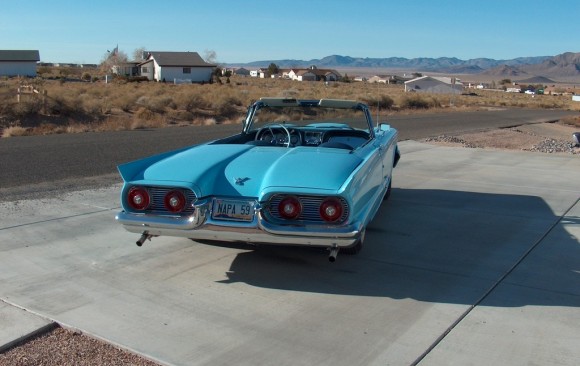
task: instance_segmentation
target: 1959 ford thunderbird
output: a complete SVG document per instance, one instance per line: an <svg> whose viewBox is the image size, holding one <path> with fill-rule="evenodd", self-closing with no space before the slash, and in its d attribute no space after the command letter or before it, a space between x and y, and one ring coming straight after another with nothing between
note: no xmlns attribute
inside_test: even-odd
<svg viewBox="0 0 580 366"><path fill-rule="evenodd" d="M385 123L374 126L368 107L356 101L327 99L313 100L262 98L250 106L239 134L120 165L118 169L124 181L121 196L122 211L115 217L128 231L141 234L137 244L156 236L175 236L198 240L260 244L315 246L329 248L329 260L334 261L339 251L349 254L357 253L362 247L367 226L391 191L392 172L400 157L397 145L398 132Z"/></svg>

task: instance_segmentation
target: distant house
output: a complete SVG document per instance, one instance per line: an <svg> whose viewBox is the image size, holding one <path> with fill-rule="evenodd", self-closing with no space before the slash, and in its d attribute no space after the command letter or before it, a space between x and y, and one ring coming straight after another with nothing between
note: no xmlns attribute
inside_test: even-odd
<svg viewBox="0 0 580 366"><path fill-rule="evenodd" d="M335 70L329 69L320 69L315 66L311 66L310 68L304 69L294 68L283 72L283 77L299 81L337 81L343 78L341 74Z"/></svg>
<svg viewBox="0 0 580 366"><path fill-rule="evenodd" d="M260 68L261 69L251 70L249 72L249 76L253 77L262 78L268 78L271 76L269 71L268 69Z"/></svg>
<svg viewBox="0 0 580 366"><path fill-rule="evenodd" d="M261 78L270 78L271 76L271 74L269 70L267 69L259 69L258 72L258 77Z"/></svg>
<svg viewBox="0 0 580 366"><path fill-rule="evenodd" d="M300 81L316 81L317 79L316 74L311 71L312 70L306 69L292 69L287 74L289 79Z"/></svg>
<svg viewBox="0 0 580 366"><path fill-rule="evenodd" d="M372 83L383 83L387 84L389 81L389 76L378 75L374 75L374 76L368 78L367 81L367 82Z"/></svg>
<svg viewBox="0 0 580 366"><path fill-rule="evenodd" d="M463 90L463 84L457 79L449 77L441 77L423 76L405 82L405 92L424 92L429 93L452 94L461 94Z"/></svg>
<svg viewBox="0 0 580 366"><path fill-rule="evenodd" d="M408 78L402 77L395 75L376 75L367 79L367 82L371 83L375 83L396 84L402 84L405 82L411 80Z"/></svg>
<svg viewBox="0 0 580 366"><path fill-rule="evenodd" d="M0 76L23 76L34 77L37 75L36 70L37 63L40 59L38 50L0 50Z"/></svg>
<svg viewBox="0 0 580 366"><path fill-rule="evenodd" d="M204 61L197 52L170 52L148 51L145 60L138 64L139 72L140 76L146 76L149 80L173 82L186 80L186 81L198 83L210 81L216 65L210 64Z"/></svg>
<svg viewBox="0 0 580 366"><path fill-rule="evenodd" d="M508 87L506 88L506 92L516 93L520 93L521 91L521 87L519 85L515 84L510 87Z"/></svg>

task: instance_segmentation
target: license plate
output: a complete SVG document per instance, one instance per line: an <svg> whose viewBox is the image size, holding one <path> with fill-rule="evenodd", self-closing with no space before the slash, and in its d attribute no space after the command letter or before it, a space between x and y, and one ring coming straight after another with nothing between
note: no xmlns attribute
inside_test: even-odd
<svg viewBox="0 0 580 366"><path fill-rule="evenodd" d="M218 220L252 221L254 214L254 202L250 201L241 201L217 199L213 202L212 218Z"/></svg>

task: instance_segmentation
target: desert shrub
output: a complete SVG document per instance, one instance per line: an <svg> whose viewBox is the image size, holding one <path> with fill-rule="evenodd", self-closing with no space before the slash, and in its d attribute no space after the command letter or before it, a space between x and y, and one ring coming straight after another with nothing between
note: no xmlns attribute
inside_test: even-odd
<svg viewBox="0 0 580 366"><path fill-rule="evenodd" d="M111 103L109 103L107 99L103 98L82 98L82 109L75 111L79 114L82 114L84 112L92 116L97 117L103 114L111 113Z"/></svg>
<svg viewBox="0 0 580 366"><path fill-rule="evenodd" d="M81 77L82 80L85 81L91 81L92 77L90 73L86 72L84 72Z"/></svg>
<svg viewBox="0 0 580 366"><path fill-rule="evenodd" d="M145 76L131 76L133 77L128 77L127 80L129 82L136 82L138 83L143 82L147 82L150 80Z"/></svg>
<svg viewBox="0 0 580 366"><path fill-rule="evenodd" d="M433 96L429 102L429 107L434 108L440 108L442 107L442 103L441 102L438 98L434 97ZM453 102L456 106L458 103L458 101L456 100Z"/></svg>
<svg viewBox="0 0 580 366"><path fill-rule="evenodd" d="M136 123L134 119L128 116L109 116L99 123L94 125L96 130L101 131L119 131L135 129L132 127L136 125Z"/></svg>
<svg viewBox="0 0 580 366"><path fill-rule="evenodd" d="M23 117L32 115L36 114L40 111L42 107L42 103L40 99L32 97L28 98L23 98L20 102L15 104L12 109L14 115L18 117Z"/></svg>
<svg viewBox="0 0 580 366"><path fill-rule="evenodd" d="M152 111L149 109L145 107L140 107L135 114L135 117L140 120L148 121L152 120L156 118L156 114Z"/></svg>
<svg viewBox="0 0 580 366"><path fill-rule="evenodd" d="M180 94L176 98L176 103L178 106L178 108L184 109L191 112L199 108L205 109L210 107L212 105L206 101L201 94L188 92Z"/></svg>
<svg viewBox="0 0 580 366"><path fill-rule="evenodd" d="M123 94L115 98L111 101L112 106L119 108L124 111L127 112L131 111L133 107L137 102L138 96L130 93L126 93L128 94Z"/></svg>
<svg viewBox="0 0 580 366"><path fill-rule="evenodd" d="M35 127L33 127L34 134L37 135L42 135L61 134L66 132L66 127L47 122L42 122L39 126Z"/></svg>
<svg viewBox="0 0 580 366"><path fill-rule="evenodd" d="M150 99L148 105L149 108L153 111L160 113L164 112L167 108L176 109L176 105L174 102L172 97L166 96L161 96L159 97L155 97Z"/></svg>
<svg viewBox="0 0 580 366"><path fill-rule="evenodd" d="M362 101L366 104L371 107L375 107L378 105L380 109L392 109L394 104L394 101L390 96L386 95L380 95L382 96L375 97L371 97L361 98Z"/></svg>
<svg viewBox="0 0 580 366"><path fill-rule="evenodd" d="M29 134L29 130L26 128L19 126L11 126L13 127L8 127L4 129L3 128L2 135L3 138L21 136L25 136Z"/></svg>
<svg viewBox="0 0 580 366"><path fill-rule="evenodd" d="M87 124L77 123L72 123L72 124L65 126L64 129L67 133L80 133L89 132L94 130L96 129L92 126Z"/></svg>
<svg viewBox="0 0 580 366"><path fill-rule="evenodd" d="M245 110L241 108L242 102L238 98L234 97L228 97L219 101L213 106L215 110L217 115L224 118L229 119L239 114L245 112Z"/></svg>
<svg viewBox="0 0 580 366"><path fill-rule="evenodd" d="M430 105L429 101L425 99L421 96L416 94L414 94L410 96L404 96L400 105L402 109L427 109L431 106Z"/></svg>
<svg viewBox="0 0 580 366"><path fill-rule="evenodd" d="M169 110L167 113L168 117L173 120L187 121L191 121L194 117L193 113L190 112L186 110Z"/></svg>

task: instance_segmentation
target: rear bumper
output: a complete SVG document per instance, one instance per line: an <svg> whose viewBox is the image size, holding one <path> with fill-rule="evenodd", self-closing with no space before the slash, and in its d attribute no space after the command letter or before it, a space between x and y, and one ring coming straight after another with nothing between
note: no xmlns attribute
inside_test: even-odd
<svg viewBox="0 0 580 366"><path fill-rule="evenodd" d="M338 226L326 225L281 225L273 224L265 220L260 210L257 210L252 222L240 222L216 220L211 219L208 211L199 206L191 217L172 217L130 213L123 210L116 215L116 219L127 231L141 234L145 232L154 236L170 236L183 237L198 240L208 240L228 242L243 242L259 244L288 245L335 247L349 247L354 245L362 234L360 225L347 224Z"/></svg>

